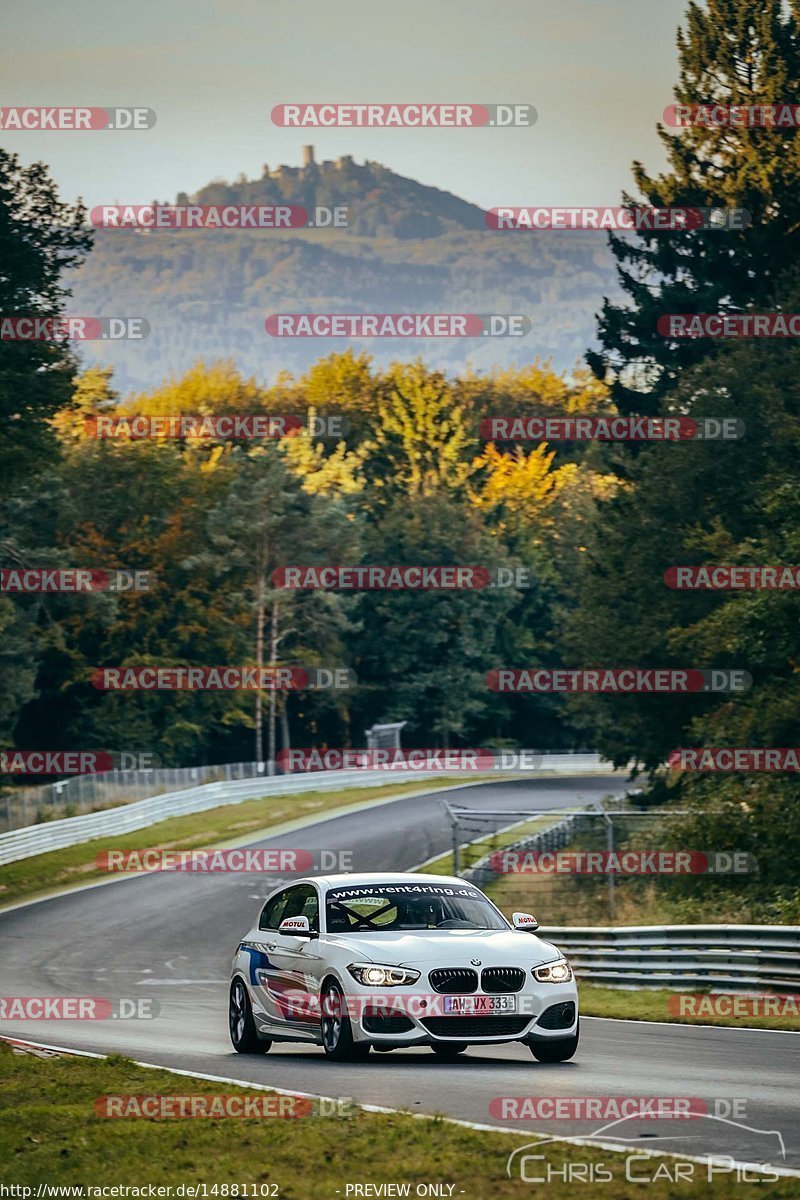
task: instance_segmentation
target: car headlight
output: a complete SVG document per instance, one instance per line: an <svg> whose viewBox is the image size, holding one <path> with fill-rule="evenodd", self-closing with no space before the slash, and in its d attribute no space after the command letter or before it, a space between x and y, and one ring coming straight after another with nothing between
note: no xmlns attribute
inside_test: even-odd
<svg viewBox="0 0 800 1200"><path fill-rule="evenodd" d="M536 981L547 983L561 983L569 981L573 978L573 973L570 964L564 959L558 959L553 962L534 968L532 972Z"/></svg>
<svg viewBox="0 0 800 1200"><path fill-rule="evenodd" d="M421 975L419 971L389 965L353 963L348 966L349 973L360 983L367 986L389 987L415 983Z"/></svg>

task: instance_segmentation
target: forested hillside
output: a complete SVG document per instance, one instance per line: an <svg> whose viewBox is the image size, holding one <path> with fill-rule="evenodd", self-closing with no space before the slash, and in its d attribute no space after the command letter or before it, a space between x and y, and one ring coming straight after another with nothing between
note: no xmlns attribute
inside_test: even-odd
<svg viewBox="0 0 800 1200"><path fill-rule="evenodd" d="M432 367L459 371L467 362L479 368L526 363L537 354L551 357L558 369L571 367L593 341L594 317L603 296L618 296L618 288L605 236L595 231L503 232L487 229L481 209L447 193L399 176L380 164L343 162L324 171L317 167L283 168L257 180L211 183L192 196L180 195L176 201L209 205L296 204L308 208L346 206L348 226L342 229L157 231L97 230L93 255L73 280L75 313L145 317L152 328L145 341L83 343L80 351L85 362L113 366L120 387L146 387L186 370L199 357L231 357L239 368L266 382L283 370L302 371L323 354L347 348L344 339L276 339L266 336L263 322L270 312L433 312L520 313L531 317L533 331L523 338L398 340L372 339L364 345L380 364L423 355ZM119 296L125 296L125 313L120 312Z"/></svg>

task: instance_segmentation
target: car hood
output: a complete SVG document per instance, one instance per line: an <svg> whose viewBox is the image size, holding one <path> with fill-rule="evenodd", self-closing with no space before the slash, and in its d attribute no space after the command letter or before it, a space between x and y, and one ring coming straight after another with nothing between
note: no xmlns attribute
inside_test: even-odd
<svg viewBox="0 0 800 1200"><path fill-rule="evenodd" d="M354 961L361 960L400 965L451 966L467 966L473 957L481 959L482 965L512 965L535 966L558 957L560 953L556 947L532 934L515 931L481 930L452 930L436 932L388 932L371 935L329 935L330 941L352 952Z"/></svg>

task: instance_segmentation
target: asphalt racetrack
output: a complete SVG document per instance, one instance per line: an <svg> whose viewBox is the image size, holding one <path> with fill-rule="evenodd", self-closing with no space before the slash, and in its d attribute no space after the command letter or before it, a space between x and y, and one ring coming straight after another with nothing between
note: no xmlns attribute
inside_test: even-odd
<svg viewBox="0 0 800 1200"><path fill-rule="evenodd" d="M546 1134L600 1138L634 1150L662 1150L689 1156L726 1153L739 1162L764 1163L800 1171L800 1125L797 1110L799 1035L787 1032L701 1027L582 1018L582 1042L572 1063L540 1065L522 1044L471 1049L460 1061L446 1064L425 1048L372 1055L365 1063L330 1064L318 1047L275 1045L265 1057L234 1054L226 1030L230 958L264 896L282 877L240 873L194 874L178 872L142 875L0 912L0 995L93 996L157 999L161 1011L153 1020L3 1022L2 1034L69 1048L122 1054L149 1063L323 1096L351 1097L354 1101ZM255 845L353 850L354 871L407 869L450 847L450 827L435 792L352 814L325 818L304 830L262 840ZM493 1097L693 1097L705 1102L709 1115L692 1120L629 1120L612 1128L595 1120L502 1121L489 1114ZM626 790L622 777L543 778L494 783L448 792L449 800L477 807L552 809ZM507 1156L506 1143L498 1142L498 1155ZM547 913L536 913L546 929Z"/></svg>

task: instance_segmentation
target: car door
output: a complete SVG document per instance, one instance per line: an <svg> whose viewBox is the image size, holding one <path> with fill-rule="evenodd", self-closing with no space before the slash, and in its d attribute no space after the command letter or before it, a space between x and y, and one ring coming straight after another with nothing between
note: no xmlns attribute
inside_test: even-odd
<svg viewBox="0 0 800 1200"><path fill-rule="evenodd" d="M276 945L275 936L288 900L289 888L284 888L269 898L261 911L257 926L253 928L241 946L249 957L249 982L253 993L254 1005L253 1009L256 1025L262 1033L281 1019L280 1010L276 1002L276 997L279 990L279 969L273 954Z"/></svg>
<svg viewBox="0 0 800 1200"><path fill-rule="evenodd" d="M319 1023L318 998L321 979L321 963L318 938L299 937L279 930L280 922L288 918L306 916L312 931L319 934L319 894L314 884L297 884L272 899L282 903L264 906L260 934L272 968L264 978L267 985L266 1009L276 1026L298 1033L316 1031Z"/></svg>

